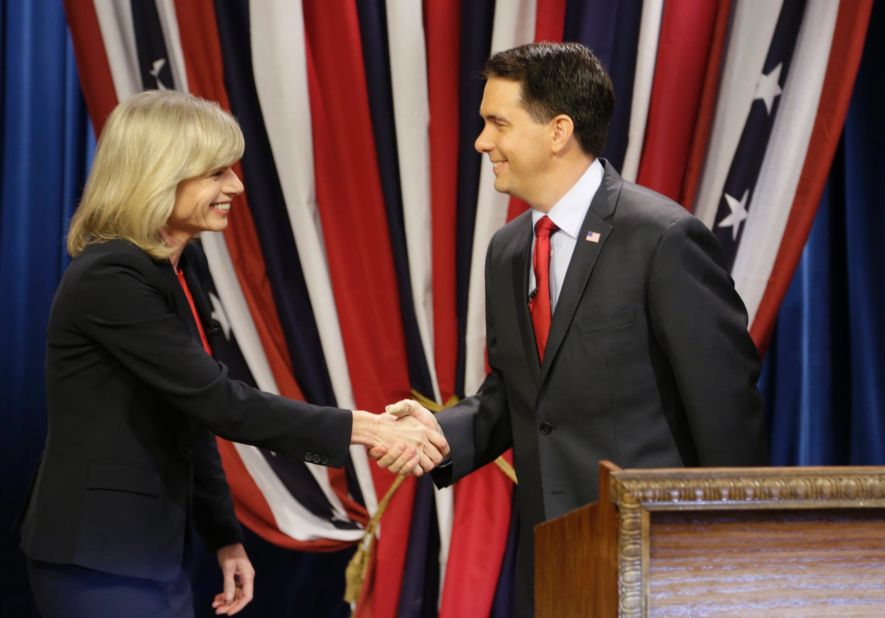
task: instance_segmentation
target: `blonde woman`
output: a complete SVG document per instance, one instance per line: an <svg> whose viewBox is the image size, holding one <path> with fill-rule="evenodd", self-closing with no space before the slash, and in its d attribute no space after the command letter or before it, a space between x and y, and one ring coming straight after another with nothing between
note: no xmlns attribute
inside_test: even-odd
<svg viewBox="0 0 885 618"><path fill-rule="evenodd" d="M401 455L399 470L421 474L440 462L449 449L442 437L417 423L395 423L389 415L314 406L264 393L229 378L226 368L211 358L210 309L193 271L201 252L188 242L199 232L225 230L232 205L244 186L231 167L242 155L245 143L237 121L213 103L181 93L152 91L139 94L119 105L110 116L100 138L93 167L81 203L71 223L67 247L73 259L57 291L50 316L46 362L48 433L42 459L20 527L34 596L43 617L181 617L194 615L187 569L192 524L218 556L224 587L212 604L217 614L234 615L252 599L254 571L246 554L213 435L329 466L342 466L350 444L385 445Z"/></svg>

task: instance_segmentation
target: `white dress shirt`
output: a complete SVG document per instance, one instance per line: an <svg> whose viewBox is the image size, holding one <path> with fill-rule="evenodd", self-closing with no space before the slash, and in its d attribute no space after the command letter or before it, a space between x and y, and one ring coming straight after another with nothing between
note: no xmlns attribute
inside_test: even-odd
<svg viewBox="0 0 885 618"><path fill-rule="evenodd" d="M602 182L603 170L601 163L596 158L570 190L546 213L532 209L532 228L546 214L559 229L550 237L551 254L549 279L550 283L551 305L552 312L555 312L556 307L568 267L576 245L581 226L585 218L591 202ZM531 260L529 270L529 290L532 295L537 287ZM534 252L534 235L533 237L532 252Z"/></svg>

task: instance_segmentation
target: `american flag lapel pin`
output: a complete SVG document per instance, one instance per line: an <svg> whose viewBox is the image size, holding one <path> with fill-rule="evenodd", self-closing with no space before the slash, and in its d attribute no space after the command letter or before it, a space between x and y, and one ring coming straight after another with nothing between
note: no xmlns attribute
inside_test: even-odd
<svg viewBox="0 0 885 618"><path fill-rule="evenodd" d="M601 233L594 231L588 231L585 240L592 243L599 243L601 238Z"/></svg>

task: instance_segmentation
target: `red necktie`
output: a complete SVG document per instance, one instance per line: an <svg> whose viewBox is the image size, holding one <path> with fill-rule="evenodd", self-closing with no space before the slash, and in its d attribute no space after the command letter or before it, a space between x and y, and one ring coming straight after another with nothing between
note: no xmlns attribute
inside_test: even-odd
<svg viewBox="0 0 885 618"><path fill-rule="evenodd" d="M550 249L550 235L559 229L547 216L543 216L536 224L534 229L536 238L533 257L533 266L536 283L536 292L529 305L535 334L539 357L542 362L550 328L552 316L549 277Z"/></svg>

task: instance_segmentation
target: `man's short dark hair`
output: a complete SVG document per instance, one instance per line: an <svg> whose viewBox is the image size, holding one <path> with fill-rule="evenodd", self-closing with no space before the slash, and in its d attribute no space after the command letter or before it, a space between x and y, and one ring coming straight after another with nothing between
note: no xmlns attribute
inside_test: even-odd
<svg viewBox="0 0 885 618"><path fill-rule="evenodd" d="M496 77L520 82L523 105L533 118L545 123L561 113L573 119L577 141L586 153L598 157L604 148L614 103L614 93L611 79L596 56L586 47L578 43L553 43L545 42L524 45L494 54L487 62L483 73L486 78Z"/></svg>

